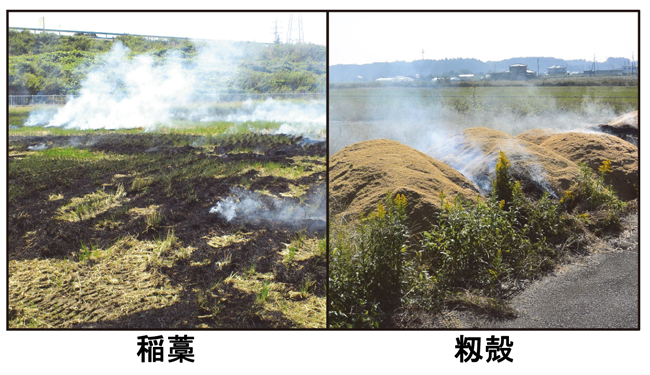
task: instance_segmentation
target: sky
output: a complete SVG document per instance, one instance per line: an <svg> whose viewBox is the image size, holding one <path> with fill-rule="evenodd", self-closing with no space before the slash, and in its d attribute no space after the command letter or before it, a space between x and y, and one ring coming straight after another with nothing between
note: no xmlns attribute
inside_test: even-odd
<svg viewBox="0 0 650 375"><path fill-rule="evenodd" d="M345 64L365 64L375 62L411 61L422 59L424 49L424 59L475 58L485 62L518 57L552 57L566 59L581 59L603 61L610 57L638 58L638 14L634 12L617 13L573 12L474 12L470 13L460 12L445 13L439 12L401 13L330 13L330 65Z"/></svg>
<svg viewBox="0 0 650 375"><path fill-rule="evenodd" d="M201 12L10 12L9 17L9 27L19 27L40 28L39 17L45 17L45 28L56 29L149 35L237 41L251 41L267 43L273 42L276 19L281 42L286 42L290 12L277 13L273 12L245 13ZM298 16L302 16L302 25L305 42L324 45L326 41L326 20L325 13L306 13L293 13L292 22L292 39L296 39L298 32Z"/></svg>

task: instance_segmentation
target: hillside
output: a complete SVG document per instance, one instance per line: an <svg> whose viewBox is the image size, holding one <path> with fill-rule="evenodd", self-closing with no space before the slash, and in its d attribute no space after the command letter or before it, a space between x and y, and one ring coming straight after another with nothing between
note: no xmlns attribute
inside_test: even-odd
<svg viewBox="0 0 650 375"><path fill-rule="evenodd" d="M530 70L538 71L537 66L539 59L539 71L546 74L548 66L559 65L566 66L568 71L580 71L591 67L592 62L584 60L567 60L550 57L517 57L498 61L489 61L485 62L475 59L467 59L463 58L436 60L419 60L411 62L400 61L390 62L380 62L360 65L352 64L335 65L330 67L330 82L335 83L369 81L384 77L407 76L413 77L417 74L424 78L430 79L434 77L447 76L452 76L460 74L470 74L481 75L493 72L507 71L510 64L521 63L528 65ZM623 64L627 64L629 60L625 58L610 58L603 62L596 62L596 69L601 70L605 69L620 68Z"/></svg>
<svg viewBox="0 0 650 375"><path fill-rule="evenodd" d="M145 55L151 56L157 65L163 64L171 58L179 57L186 66L201 66L203 53L207 50L214 56L218 56L219 65L212 64L220 78L201 80L198 84L205 86L204 91L215 92L214 82L220 82L219 91L250 93L277 92L324 92L326 77L325 46L309 44L279 44L269 45L251 42L194 42L187 39L151 40L134 36L120 36L113 40L103 40L81 35L73 36L61 36L50 33L33 34L28 31L19 32L9 31L9 95L62 95L78 93L87 74L94 66L104 63L100 57L111 50L118 41L129 49L127 58L132 59L136 56Z"/></svg>

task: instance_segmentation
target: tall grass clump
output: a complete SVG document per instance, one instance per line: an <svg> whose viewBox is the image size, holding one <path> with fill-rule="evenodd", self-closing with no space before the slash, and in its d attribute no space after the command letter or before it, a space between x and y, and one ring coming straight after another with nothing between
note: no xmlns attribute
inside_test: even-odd
<svg viewBox="0 0 650 375"><path fill-rule="evenodd" d="M330 328L367 328L378 327L385 314L397 306L404 289L405 255L410 234L406 222L406 198L398 194L394 199L388 191L383 203L378 204L377 209L354 226L345 230L336 230L337 235L331 238L330 250L329 310Z"/></svg>

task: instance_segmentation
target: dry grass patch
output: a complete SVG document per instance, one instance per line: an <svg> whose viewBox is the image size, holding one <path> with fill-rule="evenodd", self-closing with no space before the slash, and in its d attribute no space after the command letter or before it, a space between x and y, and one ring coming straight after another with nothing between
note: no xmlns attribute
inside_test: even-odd
<svg viewBox="0 0 650 375"><path fill-rule="evenodd" d="M68 259L35 259L9 262L9 307L10 311L9 328L63 328L70 327L74 324L116 319L122 316L142 311L169 306L177 302L182 287L172 285L167 277L158 271L158 266L172 266L176 253L181 249L171 232L165 239L154 241L140 241L131 236L123 238L106 250L95 249L82 261L78 262Z"/></svg>
<svg viewBox="0 0 650 375"><path fill-rule="evenodd" d="M107 193L103 190L99 190L93 193L88 194L80 198L76 197L71 199L70 203L58 209L59 214L56 218L63 221L77 222L96 217L98 215L105 212L111 208L120 206L126 194L124 190L123 185L119 185L115 193Z"/></svg>
<svg viewBox="0 0 650 375"><path fill-rule="evenodd" d="M50 194L48 198L49 201L53 201L60 200L64 198L63 194L59 194L61 193L57 194Z"/></svg>
<svg viewBox="0 0 650 375"><path fill-rule="evenodd" d="M220 248L228 246L235 243L240 243L244 244L248 242L255 237L253 232L249 232L247 233L242 233L228 234L220 236L207 236L201 237L206 240L208 245L214 248Z"/></svg>
<svg viewBox="0 0 650 375"><path fill-rule="evenodd" d="M226 279L224 283L231 284L234 288L246 293L255 295L256 303L258 307L254 312L261 320L276 320L278 315L282 315L293 323L297 328L325 328L326 306L325 297L320 297L313 295L309 295L304 298L295 299L295 294L301 292L293 290L288 284L273 281L273 273L261 274L257 273L254 277L246 277L236 276Z"/></svg>
<svg viewBox="0 0 650 375"><path fill-rule="evenodd" d="M145 223L145 231L149 229L154 229L158 227L161 223L164 217L160 211L160 205L151 205L147 207L139 207L131 208L128 212L133 218L138 219L142 218Z"/></svg>
<svg viewBox="0 0 650 375"><path fill-rule="evenodd" d="M154 183L154 179L149 177L147 178L137 177L133 179L131 186L131 190L137 192L144 190L148 187Z"/></svg>
<svg viewBox="0 0 650 375"><path fill-rule="evenodd" d="M300 198L305 196L307 190L307 186L289 185L289 192L284 193L280 193L280 196L285 197L291 197Z"/></svg>
<svg viewBox="0 0 650 375"><path fill-rule="evenodd" d="M284 248L280 253L283 257L283 262L289 265L294 262L303 261L311 258L315 256L324 256L323 246L320 246L321 241L317 237L307 238L300 232L296 234L296 238L290 243L285 243Z"/></svg>

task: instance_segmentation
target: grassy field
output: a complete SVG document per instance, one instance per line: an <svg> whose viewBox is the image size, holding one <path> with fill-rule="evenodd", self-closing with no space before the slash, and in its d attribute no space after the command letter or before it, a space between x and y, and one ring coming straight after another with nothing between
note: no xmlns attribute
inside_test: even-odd
<svg viewBox="0 0 650 375"><path fill-rule="evenodd" d="M217 202L231 196L234 187L255 193L263 203L302 207L326 200L321 196L326 172L324 142L304 144L301 138L247 131L253 129L275 129L281 124L257 122L239 125L223 122L162 127L148 133L140 129L112 131L82 131L20 126L31 108L10 108L10 125L8 151L8 210L9 328L325 328L325 259L324 224L309 219L289 221L235 219L231 221L209 211Z"/></svg>
<svg viewBox="0 0 650 375"><path fill-rule="evenodd" d="M581 113L588 110L587 106L607 107L617 113L623 113L638 109L638 87L616 86L511 86L507 87L441 87L421 88L405 87L336 89L330 90L330 119L336 121L353 121L373 119L383 119L406 109L423 110L434 108L446 108L462 114L477 113L486 113L491 114L509 112L522 116L554 111L573 112Z"/></svg>

